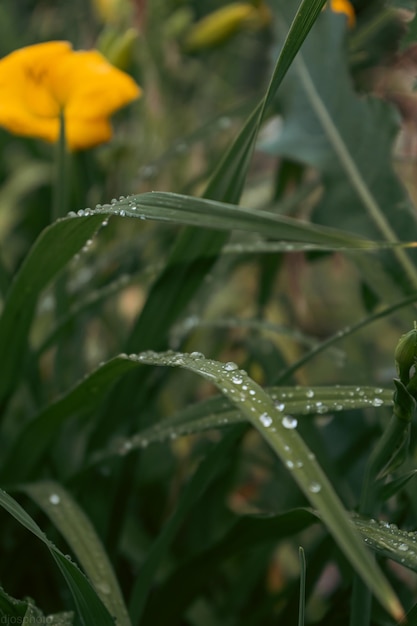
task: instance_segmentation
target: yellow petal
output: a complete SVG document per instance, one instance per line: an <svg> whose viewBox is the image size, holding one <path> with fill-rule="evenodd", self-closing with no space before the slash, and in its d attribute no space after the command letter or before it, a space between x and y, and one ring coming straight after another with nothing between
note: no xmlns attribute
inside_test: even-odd
<svg viewBox="0 0 417 626"><path fill-rule="evenodd" d="M59 134L59 118L62 110L67 122L67 143L71 149L86 148L108 140L111 136L111 127L108 117L116 111L141 95L141 90L132 78L107 62L101 54L96 51L84 51L74 52L68 42L47 42L18 50L0 60L0 125L19 135L38 137L48 141L57 141Z"/></svg>
<svg viewBox="0 0 417 626"><path fill-rule="evenodd" d="M82 119L75 117L68 116L66 119L66 138L68 146L72 150L82 150L96 146L109 141L112 136L112 127L107 117L92 119Z"/></svg>
<svg viewBox="0 0 417 626"><path fill-rule="evenodd" d="M125 73L111 65L98 51L79 51L64 59L62 63L56 65L51 73L51 89L62 104L66 115L94 119L110 115L141 95L141 90L132 78Z"/></svg>
<svg viewBox="0 0 417 626"><path fill-rule="evenodd" d="M0 95L1 109L6 116L9 107L11 107L12 118L16 116L14 108L25 109L27 116L40 117L59 116L59 106L52 92L45 87L49 79L52 59L54 64L58 64L71 53L70 43L64 42L49 42L44 44L26 47L11 53L0 61ZM4 123L0 114L0 124Z"/></svg>
<svg viewBox="0 0 417 626"><path fill-rule="evenodd" d="M340 13L344 13L347 17L349 26L353 27L355 23L355 14L354 9L351 3L347 0L330 0L330 7L332 11Z"/></svg>

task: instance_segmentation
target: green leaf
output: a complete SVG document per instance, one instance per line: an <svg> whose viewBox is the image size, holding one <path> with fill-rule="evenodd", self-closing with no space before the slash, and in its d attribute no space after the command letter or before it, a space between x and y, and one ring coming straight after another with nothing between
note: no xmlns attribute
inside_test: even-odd
<svg viewBox="0 0 417 626"><path fill-rule="evenodd" d="M352 527L349 517L328 479L318 464L314 456L296 431L297 420L289 415L283 415L275 405L272 399L242 370L228 369L226 365L207 359L197 353L191 355L171 352L157 353L149 351L140 354L136 357L139 362L162 366L180 367L195 372L219 388L224 395L244 414L246 418L260 433L289 470L292 476L309 501L318 511L323 522L355 570L389 613L398 620L403 616L403 610L394 592L375 563L370 561L359 537Z"/></svg>
<svg viewBox="0 0 417 626"><path fill-rule="evenodd" d="M4 403L19 380L19 372L26 354L28 334L35 310L38 298L43 289L55 278L68 262L93 235L103 220L98 216L92 216L88 220L76 218L66 218L56 222L44 230L33 245L14 279L6 298L3 311L0 317L0 352L3 362L8 364L3 369L0 379L0 407Z"/></svg>
<svg viewBox="0 0 417 626"><path fill-rule="evenodd" d="M176 224L186 224L206 228L219 229L227 231L242 230L285 241L303 242L339 249L377 249L381 247L379 243L368 241L344 231L322 227L261 210L247 209L223 202L166 192L152 192L127 197L110 205L104 205L92 210L92 214L126 216L142 219L160 220ZM192 246L188 251L184 249L183 260L192 260L197 253ZM198 255L201 259L204 250L200 250Z"/></svg>
<svg viewBox="0 0 417 626"><path fill-rule="evenodd" d="M187 407L160 422L110 446L109 449L97 453L94 458L95 463L112 456L122 454L126 454L135 449L142 448L154 442L158 442L211 429L222 428L247 421L241 410L234 407L232 402L221 396L217 396ZM370 387L352 386L334 387L274 387L265 390L279 411L298 416L332 414L339 414L346 410L362 409L371 407L391 407L393 403L392 390Z"/></svg>
<svg viewBox="0 0 417 626"><path fill-rule="evenodd" d="M283 92L282 104L285 121L282 133L268 142L268 151L317 167L322 173L325 186L325 194L315 215L322 224L334 225L375 239L381 234L388 241L407 239L416 227L415 213L406 192L395 175L391 162L392 146L397 127L393 110L380 100L360 97L355 93L348 71L344 47L345 35L345 20L331 12L325 12L318 21L316 27L304 45L300 56L294 64L294 70ZM394 264L391 256L383 256L387 268L406 285L417 286L417 275L409 256L400 250L396 250Z"/></svg>
<svg viewBox="0 0 417 626"><path fill-rule="evenodd" d="M124 602L119 585L110 562L99 538L89 519L70 495L63 487L54 481L43 481L38 483L33 483L22 487L22 491L29 495L48 516L61 533L74 553L109 613L115 617L118 626L132 626Z"/></svg>
<svg viewBox="0 0 417 626"><path fill-rule="evenodd" d="M417 533L413 531L407 531L401 530L394 524L384 521L355 517L354 520L356 526L361 533L366 544L380 555L393 560L417 572Z"/></svg>
<svg viewBox="0 0 417 626"><path fill-rule="evenodd" d="M114 626L114 621L87 579L77 566L59 551L53 543L47 539L45 535L39 527L20 505L4 491L0 489L0 505L21 524L42 541L47 547L63 575L72 594L81 622L84 626L90 626L93 624L100 624L100 626Z"/></svg>

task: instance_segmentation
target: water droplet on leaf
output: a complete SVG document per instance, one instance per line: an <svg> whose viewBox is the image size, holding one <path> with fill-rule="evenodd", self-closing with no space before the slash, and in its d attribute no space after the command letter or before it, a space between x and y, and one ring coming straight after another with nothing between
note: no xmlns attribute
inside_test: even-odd
<svg viewBox="0 0 417 626"><path fill-rule="evenodd" d="M282 425L287 429L294 429L296 428L298 424L298 420L290 415L286 415L282 420Z"/></svg>

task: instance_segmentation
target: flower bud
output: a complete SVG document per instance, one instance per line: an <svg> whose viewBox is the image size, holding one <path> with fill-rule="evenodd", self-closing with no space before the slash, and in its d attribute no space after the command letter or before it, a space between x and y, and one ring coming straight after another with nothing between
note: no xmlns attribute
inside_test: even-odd
<svg viewBox="0 0 417 626"><path fill-rule="evenodd" d="M395 352L395 362L398 375L402 383L406 385L410 382L410 370L416 365L417 349L417 327L415 322L414 324L415 328L402 336L397 345Z"/></svg>
<svg viewBox="0 0 417 626"><path fill-rule="evenodd" d="M237 32L245 28L261 28L271 22L272 14L262 1L257 7L248 2L233 2L209 14L193 25L185 39L184 45L187 51L192 52L203 49L217 46L229 38Z"/></svg>

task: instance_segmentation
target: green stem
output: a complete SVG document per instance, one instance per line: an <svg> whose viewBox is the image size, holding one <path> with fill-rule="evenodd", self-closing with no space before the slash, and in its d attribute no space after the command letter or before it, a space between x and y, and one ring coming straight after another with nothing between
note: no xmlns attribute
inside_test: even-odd
<svg viewBox="0 0 417 626"><path fill-rule="evenodd" d="M66 142L66 136L65 119L63 111L60 112L60 128L59 137L56 145L55 170L53 196L52 217L54 221L66 215L68 204L68 154Z"/></svg>
<svg viewBox="0 0 417 626"><path fill-rule="evenodd" d="M53 191L52 220L55 221L65 216L68 211L68 154L66 142L65 118L62 110L60 113L60 126L59 137L56 145L55 172ZM66 279L65 275L60 275L55 284L55 319L58 322L67 310L67 302ZM63 378L63 374L66 361L65 354L66 350L62 340L57 346L55 361L55 369L58 388Z"/></svg>

